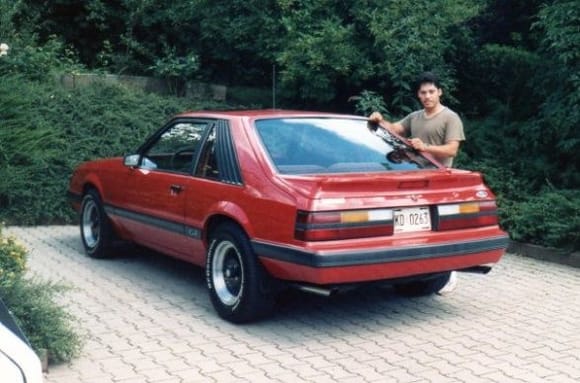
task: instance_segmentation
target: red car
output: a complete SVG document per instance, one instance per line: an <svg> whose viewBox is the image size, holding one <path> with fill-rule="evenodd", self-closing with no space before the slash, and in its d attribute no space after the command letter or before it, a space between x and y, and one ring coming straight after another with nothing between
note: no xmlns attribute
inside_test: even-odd
<svg viewBox="0 0 580 383"><path fill-rule="evenodd" d="M388 282L404 294L423 295L439 291L449 280L452 271L488 271L503 255L508 243L508 236L499 228L495 198L478 173L441 167L433 158L424 156L410 148L403 139L387 132L359 116L276 110L199 112L178 115L154 134L132 155L83 163L75 170L70 183L69 196L74 207L79 211L82 242L89 257L105 257L115 239L127 240L204 267L212 303L220 317L233 322L251 321L271 311L276 294L281 288L290 286L313 292L328 293L353 284L374 281Z"/></svg>

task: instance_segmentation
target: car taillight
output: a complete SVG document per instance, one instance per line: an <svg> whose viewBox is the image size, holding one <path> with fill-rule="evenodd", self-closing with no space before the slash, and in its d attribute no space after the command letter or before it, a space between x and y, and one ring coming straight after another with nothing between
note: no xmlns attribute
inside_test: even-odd
<svg viewBox="0 0 580 383"><path fill-rule="evenodd" d="M391 209L373 209L368 210L329 211L325 212L311 212L299 211L297 215L295 229L295 238L304 241L318 241L368 237L389 235L393 235L393 213Z"/></svg>
<svg viewBox="0 0 580 383"><path fill-rule="evenodd" d="M436 230L449 230L473 227L498 225L497 208L495 201L482 201L480 202L474 202L455 204L438 205L437 210L436 225L435 223Z"/></svg>

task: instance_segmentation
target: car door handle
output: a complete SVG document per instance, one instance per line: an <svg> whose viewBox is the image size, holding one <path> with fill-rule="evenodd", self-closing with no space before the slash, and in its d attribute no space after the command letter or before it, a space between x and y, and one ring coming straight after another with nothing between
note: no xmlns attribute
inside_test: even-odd
<svg viewBox="0 0 580 383"><path fill-rule="evenodd" d="M173 185L170 185L170 190L172 194L178 194L185 189L184 188L182 185L175 184L171 184Z"/></svg>

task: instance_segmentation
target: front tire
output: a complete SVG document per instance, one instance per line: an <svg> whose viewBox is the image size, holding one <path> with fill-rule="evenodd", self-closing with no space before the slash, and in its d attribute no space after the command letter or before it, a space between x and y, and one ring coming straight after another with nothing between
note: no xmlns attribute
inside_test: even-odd
<svg viewBox="0 0 580 383"><path fill-rule="evenodd" d="M252 249L246 234L236 225L231 222L218 226L211 236L206 262L206 277L210 298L213 306L221 318L234 323L241 323L256 320L268 314L271 310L274 304L273 294L270 290L268 274L259 262Z"/></svg>
<svg viewBox="0 0 580 383"><path fill-rule="evenodd" d="M114 236L112 227L110 222L104 211L102 203L98 192L92 189L85 194L82 200L80 214L80 226L81 238L87 255L93 258L104 258L108 256L108 252L112 245Z"/></svg>

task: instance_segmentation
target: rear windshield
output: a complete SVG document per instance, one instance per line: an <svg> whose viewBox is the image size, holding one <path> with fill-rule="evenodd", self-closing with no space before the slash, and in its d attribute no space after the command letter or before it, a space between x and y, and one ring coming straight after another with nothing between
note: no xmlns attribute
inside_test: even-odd
<svg viewBox="0 0 580 383"><path fill-rule="evenodd" d="M416 170L428 168L437 168L434 164L397 138L375 124L371 124L363 119L333 118L284 118L282 119L271 119L257 120L255 124L259 135L268 154L279 173L286 174L356 173L363 172L383 172L387 171Z"/></svg>

